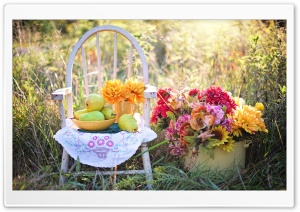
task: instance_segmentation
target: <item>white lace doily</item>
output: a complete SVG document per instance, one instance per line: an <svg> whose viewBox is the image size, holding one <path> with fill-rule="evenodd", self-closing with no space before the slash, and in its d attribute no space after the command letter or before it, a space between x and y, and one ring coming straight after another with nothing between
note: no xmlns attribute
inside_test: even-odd
<svg viewBox="0 0 300 212"><path fill-rule="evenodd" d="M73 159L77 160L78 157L81 163L96 167L113 167L120 164L124 162L134 155L137 150L142 143L151 141L157 137L157 135L154 131L149 128L144 126L144 121L140 115L141 114L136 114L133 116L137 119L139 128L137 133L131 133L124 131L117 133L107 134L109 133L90 133L82 132L78 131L78 128L74 127L73 123L70 119L66 119L66 127L59 130L54 136L55 140L59 142Z"/></svg>

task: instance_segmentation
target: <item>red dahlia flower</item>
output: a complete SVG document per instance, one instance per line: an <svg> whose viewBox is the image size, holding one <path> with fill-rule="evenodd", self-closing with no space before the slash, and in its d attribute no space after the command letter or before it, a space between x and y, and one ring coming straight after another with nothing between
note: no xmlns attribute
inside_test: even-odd
<svg viewBox="0 0 300 212"><path fill-rule="evenodd" d="M167 111L171 111L169 107L167 105L163 104L159 105L158 105L153 108L152 113L150 120L150 123L157 123L160 118L166 118L167 116Z"/></svg>
<svg viewBox="0 0 300 212"><path fill-rule="evenodd" d="M237 105L236 104L234 100L230 97L228 93L224 91L219 87L212 86L202 92L202 95L206 97L206 103L216 105L226 106L226 112L230 114L231 113L235 110Z"/></svg>
<svg viewBox="0 0 300 212"><path fill-rule="evenodd" d="M199 89L195 88L193 89L191 89L188 94L189 96L193 97L197 95L200 91Z"/></svg>
<svg viewBox="0 0 300 212"><path fill-rule="evenodd" d="M160 88L157 92L157 97L158 99L157 104L165 104L169 103L168 100L171 96L171 91L174 89L170 88Z"/></svg>

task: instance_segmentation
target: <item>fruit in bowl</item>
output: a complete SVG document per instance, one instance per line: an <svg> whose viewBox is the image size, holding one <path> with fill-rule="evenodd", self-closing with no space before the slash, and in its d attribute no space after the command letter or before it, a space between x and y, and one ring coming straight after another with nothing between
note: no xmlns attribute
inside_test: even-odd
<svg viewBox="0 0 300 212"><path fill-rule="evenodd" d="M87 110L87 111L91 112L89 111L97 111L95 110L99 111L103 108L106 102L104 98L104 97L100 96L102 95L96 94L91 94L86 98L85 102L85 106Z"/></svg>
<svg viewBox="0 0 300 212"><path fill-rule="evenodd" d="M103 114L104 113L102 113L99 111L90 111L92 112L88 112L80 115L79 117L79 121L100 121L105 120L105 118Z"/></svg>
<svg viewBox="0 0 300 212"><path fill-rule="evenodd" d="M103 114L106 120L109 119L116 118L116 114L114 113L113 109L107 106L104 106L101 111Z"/></svg>
<svg viewBox="0 0 300 212"><path fill-rule="evenodd" d="M103 97L97 94L91 94L86 98L85 103L85 109L83 109L79 110L74 113L74 117L72 120L75 125L79 128L85 130L105 130L109 128L115 121L116 120L114 112L110 107L106 106L103 105L105 105L105 101Z"/></svg>
<svg viewBox="0 0 300 212"><path fill-rule="evenodd" d="M84 114L88 112L87 109L81 109L83 110L79 110L74 113L74 118L78 120L80 115Z"/></svg>

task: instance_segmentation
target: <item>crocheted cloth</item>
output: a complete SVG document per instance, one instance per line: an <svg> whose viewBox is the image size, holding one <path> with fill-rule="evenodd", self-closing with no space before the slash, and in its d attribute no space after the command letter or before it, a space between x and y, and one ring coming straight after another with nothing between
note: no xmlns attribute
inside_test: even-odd
<svg viewBox="0 0 300 212"><path fill-rule="evenodd" d="M119 129L115 125L107 130L107 132L99 131L101 132L94 132L79 130L75 127L70 119L66 119L66 126L58 131L54 136L55 140L61 144L71 157L77 160L78 156L81 163L96 167L114 167L124 162L134 155L137 150L142 143L154 140L158 136L155 132L149 128L144 126L144 121L139 113L133 116L137 119L139 128L136 133L130 133L125 131L115 132Z"/></svg>

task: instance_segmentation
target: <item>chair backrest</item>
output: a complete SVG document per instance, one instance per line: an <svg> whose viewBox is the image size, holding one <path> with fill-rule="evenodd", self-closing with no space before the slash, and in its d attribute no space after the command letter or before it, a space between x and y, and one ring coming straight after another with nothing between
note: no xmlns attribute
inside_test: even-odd
<svg viewBox="0 0 300 212"><path fill-rule="evenodd" d="M145 55L141 47L134 37L130 33L123 29L119 27L110 25L105 25L101 26L98 26L86 32L81 38L75 45L69 57L67 66L66 81L66 86L72 88L73 65L75 59L78 55L79 50L81 50L81 58L83 71L84 89L85 96L89 95L89 90L88 77L92 75L97 75L97 86L101 89L103 74L101 56L101 42L99 34L100 32L109 31L114 33L114 45L113 64L113 68L112 79L116 79L117 75L117 50L118 34L119 34L126 38L130 43L130 48L128 62L128 67L127 78L129 78L131 74L132 62L132 54L133 46L137 51L139 56L142 64L143 74L143 80L145 84L148 84L148 66ZM86 53L84 45L87 40L95 35L96 39L95 44L97 52L97 71L88 74L87 68ZM67 113L69 118L73 116L73 102L72 95L69 95L67 101Z"/></svg>

